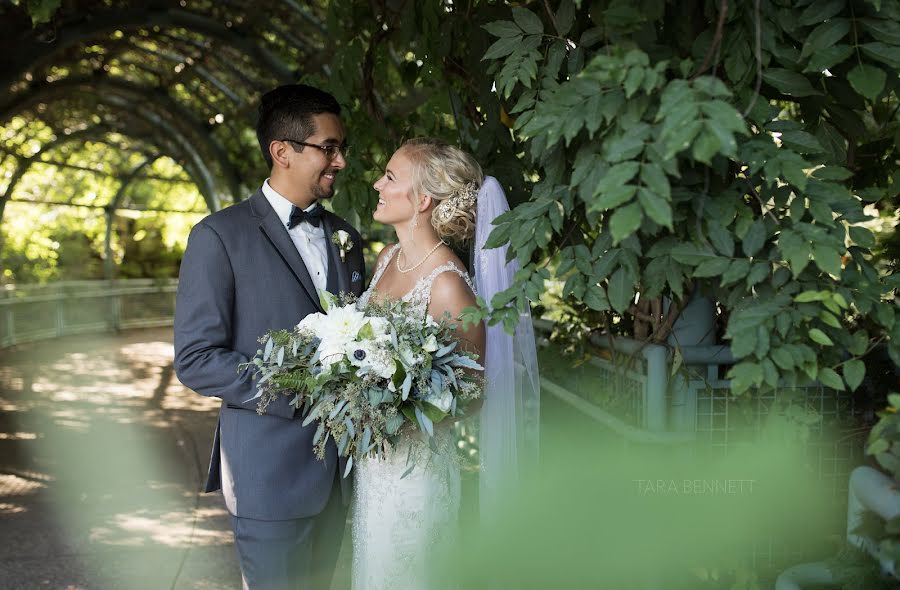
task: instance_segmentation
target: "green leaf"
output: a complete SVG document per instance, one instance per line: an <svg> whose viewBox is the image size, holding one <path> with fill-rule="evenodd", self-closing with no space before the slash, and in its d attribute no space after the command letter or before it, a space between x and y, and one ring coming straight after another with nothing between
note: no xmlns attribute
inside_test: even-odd
<svg viewBox="0 0 900 590"><path fill-rule="evenodd" d="M591 284L586 290L584 298L584 301L587 306L597 311L605 311L610 309L610 303L603 288L596 284Z"/></svg>
<svg viewBox="0 0 900 590"><path fill-rule="evenodd" d="M818 376L818 380L825 386L835 390L842 391L846 389L843 381L838 373L832 369L827 367L819 368Z"/></svg>
<svg viewBox="0 0 900 590"><path fill-rule="evenodd" d="M747 308L735 310L731 315L728 322L726 333L729 337L734 337L738 334L755 329L760 325L771 319L778 311L778 306L770 303L760 303Z"/></svg>
<svg viewBox="0 0 900 590"><path fill-rule="evenodd" d="M895 69L900 68L900 48L879 42L873 42L864 44L860 46L863 51L866 55L884 63Z"/></svg>
<svg viewBox="0 0 900 590"><path fill-rule="evenodd" d="M890 449L890 443L885 439L877 439L867 448L866 452L870 455L875 455L883 453Z"/></svg>
<svg viewBox="0 0 900 590"><path fill-rule="evenodd" d="M843 367L843 372L844 380L851 391L856 390L862 382L864 378L866 370L865 365L862 360L854 359L845 363Z"/></svg>
<svg viewBox="0 0 900 590"><path fill-rule="evenodd" d="M881 301L875 304L875 319L888 331L892 329L896 320L895 310L893 303Z"/></svg>
<svg viewBox="0 0 900 590"><path fill-rule="evenodd" d="M619 260L621 253L621 249L613 249L601 255L595 261L593 266L591 278L597 281L600 281L606 278Z"/></svg>
<svg viewBox="0 0 900 590"><path fill-rule="evenodd" d="M616 186L609 189L603 193L591 203L590 209L596 211L603 211L616 208L630 200L636 192L638 187L629 183L624 185Z"/></svg>
<svg viewBox="0 0 900 590"><path fill-rule="evenodd" d="M764 376L762 367L758 364L746 361L743 361L730 369L727 376L731 381L731 388L734 394L738 395L745 392L754 386L758 386L762 383Z"/></svg>
<svg viewBox="0 0 900 590"><path fill-rule="evenodd" d="M800 15L796 23L802 26L807 26L823 22L833 17L841 12L846 4L846 0L817 0L810 3L807 7Z"/></svg>
<svg viewBox="0 0 900 590"><path fill-rule="evenodd" d="M813 328L809 330L809 337L815 342L824 346L833 346L833 341L821 330L817 328Z"/></svg>
<svg viewBox="0 0 900 590"><path fill-rule="evenodd" d="M710 220L707 225L707 233L710 241L718 252L727 257L733 257L735 247L732 233L717 220Z"/></svg>
<svg viewBox="0 0 900 590"><path fill-rule="evenodd" d="M719 134L714 132L708 123L694 141L692 155L695 160L708 164L710 164L712 157L716 155L720 150L722 144L719 138Z"/></svg>
<svg viewBox="0 0 900 590"><path fill-rule="evenodd" d="M605 35L603 27L593 27L585 30L582 34L580 39L579 46L586 48L590 47L603 39Z"/></svg>
<svg viewBox="0 0 900 590"><path fill-rule="evenodd" d="M833 19L825 22L815 28L807 37L801 53L800 58L803 59L817 52L834 45L848 34L851 27L851 23L849 19Z"/></svg>
<svg viewBox="0 0 900 590"><path fill-rule="evenodd" d="M684 276L681 267L677 264L673 263L666 266L666 279L671 288L673 296L677 298L683 294L684 290Z"/></svg>
<svg viewBox="0 0 900 590"><path fill-rule="evenodd" d="M512 10L515 22L528 34L541 35L544 31L543 24L540 18L535 14L529 10L521 7L513 7Z"/></svg>
<svg viewBox="0 0 900 590"><path fill-rule="evenodd" d="M733 261L726 272L722 276L721 282L722 286L726 286L730 284L735 283L746 277L750 269L750 261L746 259L738 259Z"/></svg>
<svg viewBox="0 0 900 590"><path fill-rule="evenodd" d="M730 347L733 356L737 359L745 357L752 353L756 349L757 343L757 330L738 333L732 338Z"/></svg>
<svg viewBox="0 0 900 590"><path fill-rule="evenodd" d="M572 0L562 0L556 14L556 24L558 29L559 35L564 36L570 31L574 22L576 9Z"/></svg>
<svg viewBox="0 0 900 590"><path fill-rule="evenodd" d="M848 73L847 78L852 86L858 93L867 98L874 100L881 92L884 87L886 79L886 75L884 71L874 66L863 64L859 64Z"/></svg>
<svg viewBox="0 0 900 590"><path fill-rule="evenodd" d="M803 271L810 261L811 251L810 245L802 238L795 233L789 230L784 230L781 234L778 242L779 248L785 259L789 262L793 275L797 276Z"/></svg>
<svg viewBox="0 0 900 590"><path fill-rule="evenodd" d="M781 68L769 68L763 73L763 80L787 96L800 97L815 95L821 95L821 93L814 88L806 77L798 73Z"/></svg>
<svg viewBox="0 0 900 590"><path fill-rule="evenodd" d="M663 256L661 257L652 259L643 269L641 280L642 293L642 297L654 298L660 296L665 288L666 278L666 267L670 262L668 257Z"/></svg>
<svg viewBox="0 0 900 590"><path fill-rule="evenodd" d="M794 299L795 303L807 303L819 301L824 301L828 296L828 292L826 291L807 290L797 295Z"/></svg>
<svg viewBox="0 0 900 590"><path fill-rule="evenodd" d="M864 248L870 248L874 247L876 242L874 234L868 228L857 226L850 226L849 231L850 239L857 245Z"/></svg>
<svg viewBox="0 0 900 590"><path fill-rule="evenodd" d="M492 44L482 58L481 60L496 59L510 55L514 50L518 48L521 43L522 39L518 37L506 37L498 40Z"/></svg>
<svg viewBox="0 0 900 590"><path fill-rule="evenodd" d="M679 243L671 249L670 254L676 261L686 264L697 265L707 260L718 257L713 251L704 249L704 250L699 249L694 243Z"/></svg>
<svg viewBox="0 0 900 590"><path fill-rule="evenodd" d="M766 230L764 220L758 219L753 222L742 241L742 248L746 256L752 256L756 255L765 243L766 239Z"/></svg>
<svg viewBox="0 0 900 590"><path fill-rule="evenodd" d="M842 271L840 254L833 248L824 244L813 244L813 257L817 266L822 270L836 277L840 277Z"/></svg>
<svg viewBox="0 0 900 590"><path fill-rule="evenodd" d="M644 77L645 68L638 67L634 67L629 70L623 85L626 98L630 98L639 89Z"/></svg>
<svg viewBox="0 0 900 590"><path fill-rule="evenodd" d="M629 306L634 296L633 285L629 280L628 273L624 267L620 267L612 276L609 281L608 294L609 301L614 309L621 314L625 312Z"/></svg>
<svg viewBox="0 0 900 590"><path fill-rule="evenodd" d="M655 222L672 230L672 208L667 200L645 188L638 189L638 200L647 216Z"/></svg>
<svg viewBox="0 0 900 590"><path fill-rule="evenodd" d="M853 46L846 44L838 44L818 51L812 55L809 62L803 71L808 72L822 73L823 71L843 62L853 54Z"/></svg>
<svg viewBox="0 0 900 590"><path fill-rule="evenodd" d="M822 310L819 315L819 319L824 323L829 326L838 329L844 329L836 315L826 310Z"/></svg>
<svg viewBox="0 0 900 590"><path fill-rule="evenodd" d="M667 136L665 144L665 151L664 158L668 159L688 148L694 139L703 127L702 121L693 120L683 124L678 127Z"/></svg>
<svg viewBox="0 0 900 590"><path fill-rule="evenodd" d="M791 370L794 366L794 361L792 356L788 351L783 348L777 348L770 351L770 356L775 363L783 370Z"/></svg>
<svg viewBox="0 0 900 590"><path fill-rule="evenodd" d="M725 272L729 267L731 263L730 259L722 257L718 257L704 262L699 265L692 274L693 277L700 278L718 276Z"/></svg>
<svg viewBox="0 0 900 590"><path fill-rule="evenodd" d="M848 347L850 353L857 356L861 356L865 353L869 343L868 333L864 330L857 330L851 337Z"/></svg>
<svg viewBox="0 0 900 590"><path fill-rule="evenodd" d="M640 163L633 161L626 161L613 166L606 172L594 188L594 196L599 195L603 193L608 192L615 188L619 188L629 182L638 172L640 168Z"/></svg>
<svg viewBox="0 0 900 590"><path fill-rule="evenodd" d="M769 275L771 270L770 264L762 262L755 262L752 266L748 276L747 277L747 286L750 287L759 283L766 279Z"/></svg>
<svg viewBox="0 0 900 590"><path fill-rule="evenodd" d="M861 23L864 29L868 32L875 38L886 43L893 45L900 45L900 24L894 20L885 19L863 18L856 21Z"/></svg>
<svg viewBox="0 0 900 590"><path fill-rule="evenodd" d="M700 104L701 110L709 119L709 123L722 128L727 131L741 133L746 133L746 125L742 116L732 105L724 101L718 99Z"/></svg>
<svg viewBox="0 0 900 590"><path fill-rule="evenodd" d="M663 170L659 165L651 163L646 163L641 166L641 174L640 178L643 184L653 192L667 200L671 198L671 190L669 181L667 176Z"/></svg>
<svg viewBox="0 0 900 590"><path fill-rule="evenodd" d="M817 179L822 180L838 180L840 181L848 179L852 177L853 173L845 168L838 166L828 166L824 167L818 168L813 172L813 176Z"/></svg>
<svg viewBox="0 0 900 590"><path fill-rule="evenodd" d="M498 20L487 24L482 27L492 35L501 38L515 37L522 36L523 32L516 24L510 21L502 20Z"/></svg>
<svg viewBox="0 0 900 590"><path fill-rule="evenodd" d="M637 129L632 132L627 132L618 137L611 139L605 143L606 155L605 159L609 163L615 163L633 159L643 152L645 145L645 140L649 133L649 126L644 126L645 131L642 132Z"/></svg>
<svg viewBox="0 0 900 590"><path fill-rule="evenodd" d="M484 247L486 249L491 249L499 247L509 242L510 237L515 226L513 223L505 223L496 227L492 230Z"/></svg>
<svg viewBox="0 0 900 590"><path fill-rule="evenodd" d="M825 151L824 148L815 136L804 131L786 131L781 134L781 141L785 146L804 154L811 153L821 153Z"/></svg>
<svg viewBox="0 0 900 590"><path fill-rule="evenodd" d="M766 384L773 388L777 388L779 384L779 377L778 370L770 359L764 358L761 362L764 372L764 380Z"/></svg>
<svg viewBox="0 0 900 590"><path fill-rule="evenodd" d="M643 213L639 203L632 203L616 210L613 214L610 220L610 228L615 245L627 237L633 234L640 226L643 219Z"/></svg>

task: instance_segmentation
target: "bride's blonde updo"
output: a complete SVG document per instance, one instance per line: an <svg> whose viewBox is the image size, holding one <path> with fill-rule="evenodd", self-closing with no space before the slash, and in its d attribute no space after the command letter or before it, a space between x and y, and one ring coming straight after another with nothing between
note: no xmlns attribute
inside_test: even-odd
<svg viewBox="0 0 900 590"><path fill-rule="evenodd" d="M438 202L431 214L431 223L441 239L453 241L460 244L473 238L475 229L476 197L483 181L483 173L480 166L473 157L464 151L441 140L430 138L416 138L408 141L401 147L413 163L412 186L416 195L427 194Z"/></svg>

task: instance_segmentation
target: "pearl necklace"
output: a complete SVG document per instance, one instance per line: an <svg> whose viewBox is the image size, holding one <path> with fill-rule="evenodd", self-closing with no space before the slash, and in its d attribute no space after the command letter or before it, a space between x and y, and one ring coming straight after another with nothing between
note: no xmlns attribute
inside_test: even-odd
<svg viewBox="0 0 900 590"><path fill-rule="evenodd" d="M418 263L406 269L401 268L400 257L403 253L402 246L396 258L396 268L400 273L405 274L410 272L414 270L423 264L440 246L444 245L444 241L439 241Z"/></svg>

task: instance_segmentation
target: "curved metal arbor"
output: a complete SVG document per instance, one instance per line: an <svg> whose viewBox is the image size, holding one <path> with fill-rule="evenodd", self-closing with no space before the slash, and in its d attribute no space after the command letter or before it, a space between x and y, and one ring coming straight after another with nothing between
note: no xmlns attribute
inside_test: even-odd
<svg viewBox="0 0 900 590"><path fill-rule="evenodd" d="M193 182L202 196L206 209L215 210L245 197L259 177L262 164L252 127L258 95L275 85L297 80L305 74L328 73L323 58L325 8L319 3L273 0L176 1L172 0L131 1L75 0L64 3L49 24L34 27L22 6L0 5L0 224L8 202L18 202L89 207L105 212L108 225L119 208L163 210L150 204L127 206L127 193L137 182ZM113 178L119 185L104 202L86 202L76 193L43 200L15 193L24 176L38 167L81 171ZM162 177L152 174L153 162L166 157L178 164L183 173ZM103 161L89 160L83 147L105 145ZM195 204L185 203L184 211L197 211Z"/></svg>

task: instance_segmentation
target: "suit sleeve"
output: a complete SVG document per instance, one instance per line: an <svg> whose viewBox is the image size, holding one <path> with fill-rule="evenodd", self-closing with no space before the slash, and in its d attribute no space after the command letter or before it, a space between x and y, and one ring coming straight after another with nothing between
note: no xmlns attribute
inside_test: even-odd
<svg viewBox="0 0 900 590"><path fill-rule="evenodd" d="M175 351L175 370L180 382L203 396L218 397L227 403L252 409L253 404L242 403L255 395L251 369L238 370L239 365L249 360L246 356L232 349L233 337L233 315L235 288L232 267L225 247L216 231L201 221L192 231L181 265L176 300L174 335ZM293 418L293 408L285 404L271 404L266 412L288 418Z"/></svg>

